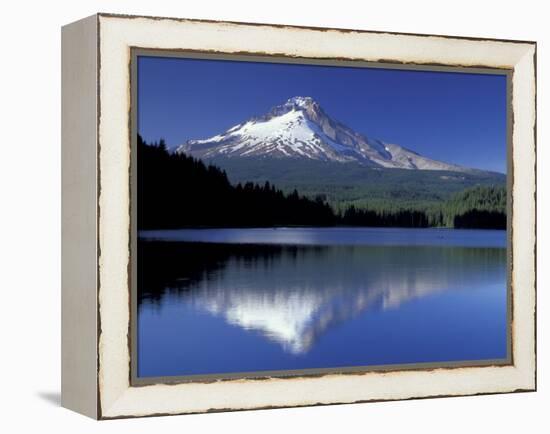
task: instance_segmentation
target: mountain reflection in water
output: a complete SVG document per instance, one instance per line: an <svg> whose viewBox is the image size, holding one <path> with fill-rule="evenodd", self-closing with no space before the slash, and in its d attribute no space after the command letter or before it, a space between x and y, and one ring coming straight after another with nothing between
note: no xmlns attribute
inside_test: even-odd
<svg viewBox="0 0 550 434"><path fill-rule="evenodd" d="M506 250L501 248L425 246L303 246L139 241L139 276L138 301L140 310L162 310L163 306L181 304L222 319L228 324L259 335L279 345L285 353L300 355L308 353L322 335L359 316L372 312L395 309L412 300L447 291L473 291L478 287L501 282L505 288ZM181 330L181 333L193 333L193 330Z"/></svg>

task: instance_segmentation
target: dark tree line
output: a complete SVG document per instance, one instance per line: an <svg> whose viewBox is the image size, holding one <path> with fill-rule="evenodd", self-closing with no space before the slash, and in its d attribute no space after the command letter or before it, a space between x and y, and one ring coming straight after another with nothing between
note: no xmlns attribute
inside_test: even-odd
<svg viewBox="0 0 550 434"><path fill-rule="evenodd" d="M437 227L460 228L497 229L506 229L506 189L502 186L477 186L465 190L452 196L449 200L436 204L429 204L422 207L400 208L393 207L391 202L383 203L378 203L376 207L370 208L366 206L359 208L351 205L345 211L340 213L340 221L347 225L383 227Z"/></svg>
<svg viewBox="0 0 550 434"><path fill-rule="evenodd" d="M453 196L450 200L445 203L443 211L445 220L448 225L457 228L477 228L500 229L506 229L506 191L505 187L490 186L478 186L464 191Z"/></svg>
<svg viewBox="0 0 550 434"><path fill-rule="evenodd" d="M287 195L267 182L263 185L250 183L231 185L224 171L212 165L207 165L200 160L183 154L172 154L168 152L163 141L148 146L138 135L138 155L137 159L138 183L137 212L139 229L191 227L237 227L305 225L318 226L330 226L336 224L335 216L330 206L321 200L313 200L300 195L295 191Z"/></svg>
<svg viewBox="0 0 550 434"><path fill-rule="evenodd" d="M454 227L461 229L468 228L491 229L506 229L507 221L505 212L487 211L474 209L454 217Z"/></svg>
<svg viewBox="0 0 550 434"><path fill-rule="evenodd" d="M340 215L339 220L343 225L358 226L383 227L414 227L421 228L430 226L427 215L424 211L403 209L388 211L378 211L366 209L357 209L352 204L344 213Z"/></svg>
<svg viewBox="0 0 550 434"><path fill-rule="evenodd" d="M281 226L332 226L337 225L387 227L440 227L506 229L506 191L504 187L480 186L468 189L439 204L423 207L395 208L390 205L373 208L349 206L343 211L335 212L322 196L313 199L300 195L296 190L286 194L268 182L262 185L250 182L234 185L230 183L225 172L219 168L187 155L168 153L164 141L148 145L138 135L138 196L137 201L139 229L152 229L194 227L258 227Z"/></svg>

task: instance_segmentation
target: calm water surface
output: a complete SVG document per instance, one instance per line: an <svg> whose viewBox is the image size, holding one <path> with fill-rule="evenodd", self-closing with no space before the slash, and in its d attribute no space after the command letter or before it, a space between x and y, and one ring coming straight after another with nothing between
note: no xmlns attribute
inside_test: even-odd
<svg viewBox="0 0 550 434"><path fill-rule="evenodd" d="M170 376L433 362L499 359L506 358L506 233L501 231L430 229L313 228L282 228L278 229L213 229L139 232L138 248L138 377Z"/></svg>

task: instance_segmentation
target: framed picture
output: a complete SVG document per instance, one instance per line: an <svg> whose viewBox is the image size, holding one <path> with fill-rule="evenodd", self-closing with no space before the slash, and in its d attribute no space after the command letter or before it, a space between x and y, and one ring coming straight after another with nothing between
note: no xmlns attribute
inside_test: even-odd
<svg viewBox="0 0 550 434"><path fill-rule="evenodd" d="M66 407L97 419L529 391L536 390L535 288L536 43L530 42L99 14L65 26L62 33L63 77L62 403Z"/></svg>

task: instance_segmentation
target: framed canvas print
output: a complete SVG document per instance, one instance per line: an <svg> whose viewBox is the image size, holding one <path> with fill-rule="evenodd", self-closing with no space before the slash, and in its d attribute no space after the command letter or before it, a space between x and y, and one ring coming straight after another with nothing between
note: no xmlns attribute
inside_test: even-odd
<svg viewBox="0 0 550 434"><path fill-rule="evenodd" d="M66 407L97 419L529 391L536 390L535 289L536 222L535 218L536 44L530 42L99 14L65 26L62 33L63 248L62 331L62 403Z"/></svg>

